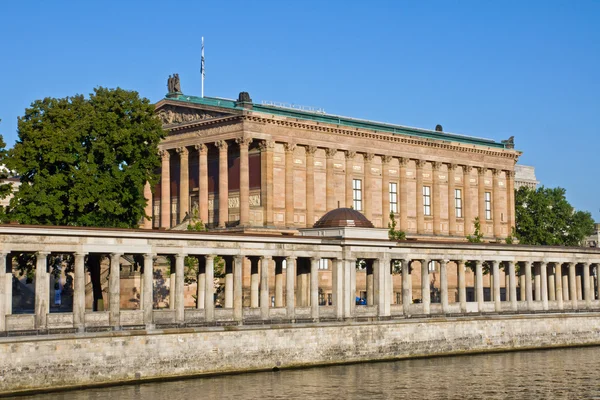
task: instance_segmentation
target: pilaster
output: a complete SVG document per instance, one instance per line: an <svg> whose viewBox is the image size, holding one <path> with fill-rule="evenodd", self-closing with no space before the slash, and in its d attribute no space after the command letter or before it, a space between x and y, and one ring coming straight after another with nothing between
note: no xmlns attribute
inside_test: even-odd
<svg viewBox="0 0 600 400"><path fill-rule="evenodd" d="M334 166L334 157L337 153L337 149L328 148L324 151L326 151L326 212L330 211L337 208L335 201L335 189Z"/></svg>
<svg viewBox="0 0 600 400"><path fill-rule="evenodd" d="M415 160L416 168L416 203L417 211L416 209L417 221L417 233L421 234L425 233L424 214L423 189L423 168L426 163L424 160Z"/></svg>
<svg viewBox="0 0 600 400"><path fill-rule="evenodd" d="M477 171L478 173L478 213L481 226L482 233L487 237L487 223L485 209L485 175L488 169L484 167L478 167Z"/></svg>
<svg viewBox="0 0 600 400"><path fill-rule="evenodd" d="M373 216L372 209L372 161L374 157L374 153L366 153L363 155L364 159L364 182L365 182L363 194L364 194L364 214L367 219L371 222Z"/></svg>
<svg viewBox="0 0 600 400"><path fill-rule="evenodd" d="M284 143L285 155L285 225L288 227L293 227L294 225L294 165L293 160L296 144L292 143Z"/></svg>
<svg viewBox="0 0 600 400"><path fill-rule="evenodd" d="M179 223L181 223L189 212L189 153L187 147L181 147L177 149L177 153L179 154L180 160L179 199Z"/></svg>
<svg viewBox="0 0 600 400"><path fill-rule="evenodd" d="M356 151L345 151L345 157L346 161L345 166L345 202L347 208L353 208L353 170L354 158L356 155Z"/></svg>
<svg viewBox="0 0 600 400"><path fill-rule="evenodd" d="M235 142L239 145L240 157L240 183L239 194L240 226L249 226L249 218L249 157L248 153L252 138L237 138Z"/></svg>
<svg viewBox="0 0 600 400"><path fill-rule="evenodd" d="M439 235L442 233L441 231L440 210L441 212L440 185L440 180L439 176L440 170L442 163L438 162L432 162L432 193L432 197L433 227L433 231L434 235Z"/></svg>
<svg viewBox="0 0 600 400"><path fill-rule="evenodd" d="M274 159L274 150L275 142L266 140L259 143L259 148L261 152L261 166L262 170L261 183L261 200L264 206L265 219L265 226L274 226L273 199L274 191L273 187Z"/></svg>
<svg viewBox="0 0 600 400"><path fill-rule="evenodd" d="M199 195L199 218L204 224L208 223L209 216L208 203L208 160L207 162L208 149L205 144L194 145L199 154L199 189L198 187Z"/></svg>
<svg viewBox="0 0 600 400"><path fill-rule="evenodd" d="M381 156L382 172L382 194L381 192L382 200L382 228L387 228L390 221L389 217L390 211L390 192L389 188L390 184L389 171L390 163L394 157L387 155L383 155L385 156ZM400 206L404 206L397 203L398 207Z"/></svg>
<svg viewBox="0 0 600 400"><path fill-rule="evenodd" d="M471 192L470 187L471 189L471 175L472 167L467 165L463 166L463 196L464 202L463 206L464 226L464 234L468 235L473 233L474 222L474 218L472 209Z"/></svg>
<svg viewBox="0 0 600 400"><path fill-rule="evenodd" d="M229 218L228 210L229 206L228 196L229 192L228 183L228 145L225 140L221 140L215 143L215 144L219 150L219 191L218 196L219 210L218 227L225 228Z"/></svg>
<svg viewBox="0 0 600 400"><path fill-rule="evenodd" d="M448 210L449 232L449 236L457 236L456 219L455 193L455 175L456 165L451 163L447 164L448 200Z"/></svg>
<svg viewBox="0 0 600 400"><path fill-rule="evenodd" d="M314 155L317 150L317 146L306 146L306 227L312 227L315 222L314 203L315 199L314 184Z"/></svg>
<svg viewBox="0 0 600 400"><path fill-rule="evenodd" d="M399 158L399 205L400 225L400 229L408 233L408 201L408 191L406 177L406 170L409 160L410 159L404 158Z"/></svg>
<svg viewBox="0 0 600 400"><path fill-rule="evenodd" d="M493 189L492 195L493 225L494 237L499 238L503 236L502 232L501 209L500 195L499 176L501 171L497 169L492 169L493 180L492 191Z"/></svg>

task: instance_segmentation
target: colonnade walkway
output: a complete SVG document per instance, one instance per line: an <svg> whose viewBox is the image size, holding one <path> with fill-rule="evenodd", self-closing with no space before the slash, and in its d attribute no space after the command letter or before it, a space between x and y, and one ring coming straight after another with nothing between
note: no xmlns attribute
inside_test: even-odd
<svg viewBox="0 0 600 400"><path fill-rule="evenodd" d="M62 227L0 226L0 335L52 332L133 329L238 324L405 318L410 316L449 315L485 313L569 312L600 309L597 287L598 268L600 253L597 249L490 244L405 241L391 241L384 237L385 230L342 228L307 229L300 236L99 229ZM73 255L73 312L50 313L50 256ZM32 314L13 314L13 258L23 254L35 255L35 308ZM86 310L86 260L91 255L110 257L107 311ZM121 260L124 255L137 257L142 263L139 309L122 309ZM172 259L171 308L155 310L155 264L158 256ZM195 307L186 307L185 285L186 257L197 258ZM320 305L319 265L325 258L331 266L331 305ZM224 260L224 304L215 305L215 260L217 256ZM366 305L357 305L357 264L366 268ZM474 301L467 301L466 275L474 273L475 291ZM491 301L484 301L484 269L492 276ZM441 302L432 304L432 274L435 270L440 280L435 282ZM457 299L451 299L448 290L449 276L457 280ZM401 288L394 288L392 273L402 274ZM414 274L420 275L420 288L412 288ZM402 294L402 304L395 304L394 292ZM415 304L413 293L420 289L421 301ZM501 286L505 287L507 295L501 297ZM274 270L266 267L274 262ZM501 268L507 277L502 279Z"/></svg>

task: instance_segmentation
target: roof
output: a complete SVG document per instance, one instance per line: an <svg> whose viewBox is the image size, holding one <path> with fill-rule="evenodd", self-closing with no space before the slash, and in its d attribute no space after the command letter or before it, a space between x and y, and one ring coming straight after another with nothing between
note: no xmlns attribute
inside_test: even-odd
<svg viewBox="0 0 600 400"><path fill-rule="evenodd" d="M324 215L314 224L314 228L351 227L374 228L374 225L360 212L351 208L338 208L328 212Z"/></svg>
<svg viewBox="0 0 600 400"><path fill-rule="evenodd" d="M437 140L450 141L462 143L502 149L507 148L505 144L494 140L419 128L410 127L329 114L293 109L272 105L252 103L252 112L300 119L310 121L327 123L352 128L357 128L370 130ZM240 111L245 110L243 106L237 104L236 100L212 97L200 97L181 94L177 95L170 95L166 99L173 101L211 106Z"/></svg>

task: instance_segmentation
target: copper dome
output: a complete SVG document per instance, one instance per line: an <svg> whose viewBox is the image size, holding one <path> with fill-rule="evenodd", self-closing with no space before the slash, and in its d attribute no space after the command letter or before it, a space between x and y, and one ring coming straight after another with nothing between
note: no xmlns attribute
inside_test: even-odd
<svg viewBox="0 0 600 400"><path fill-rule="evenodd" d="M338 208L328 212L324 215L314 224L314 228L348 227L374 228L374 225L361 213L351 208Z"/></svg>

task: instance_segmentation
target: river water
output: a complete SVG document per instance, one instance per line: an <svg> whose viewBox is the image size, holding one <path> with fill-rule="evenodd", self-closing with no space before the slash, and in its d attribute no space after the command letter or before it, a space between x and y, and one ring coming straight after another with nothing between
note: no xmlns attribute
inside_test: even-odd
<svg viewBox="0 0 600 400"><path fill-rule="evenodd" d="M600 347L504 353L409 360L392 362L371 363L271 372L253 373L167 382L84 390L25 397L21 399L66 399L70 400L97 399L142 399L146 400L163 399L171 400L184 399L390 399L398 398L417 399L600 399Z"/></svg>

